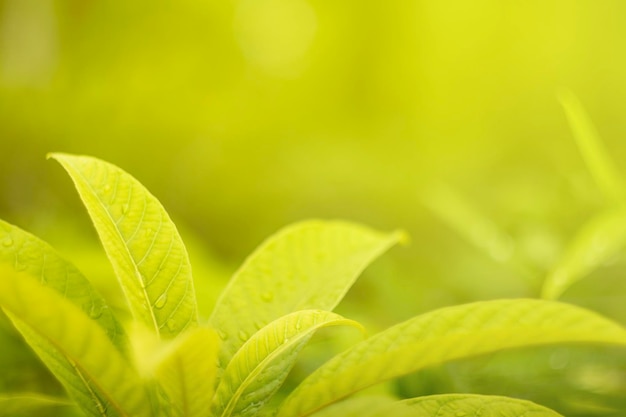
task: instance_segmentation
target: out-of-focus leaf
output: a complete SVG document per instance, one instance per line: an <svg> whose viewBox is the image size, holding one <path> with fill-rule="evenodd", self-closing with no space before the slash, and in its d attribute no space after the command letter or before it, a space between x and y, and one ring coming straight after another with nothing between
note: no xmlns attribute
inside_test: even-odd
<svg viewBox="0 0 626 417"><path fill-rule="evenodd" d="M36 393L24 393L0 394L0 417L29 417L44 409L57 409L72 406L73 403L67 398L54 397Z"/></svg>
<svg viewBox="0 0 626 417"><path fill-rule="evenodd" d="M272 321L295 311L309 309L332 310L340 301L362 271L378 256L403 238L402 232L381 233L360 225L338 221L307 221L290 226L273 235L252 254L233 277L223 292L209 322L219 331L223 341L220 357L221 366L227 366L235 352L258 330Z"/></svg>
<svg viewBox="0 0 626 417"><path fill-rule="evenodd" d="M104 300L96 291L87 279L69 262L61 258L49 245L32 235L12 225L0 220L0 263L11 266L16 270L29 275L44 285L55 290L78 306L104 329L114 344L123 350L128 344L121 325L116 319Z"/></svg>
<svg viewBox="0 0 626 417"><path fill-rule="evenodd" d="M235 355L224 372L216 393L214 411L215 416L228 417L235 416L242 417L253 416L271 397L282 384L295 363L296 356L305 345L316 330L327 326L348 325L363 329L358 323L333 313L319 310L305 310L292 313L276 320L261 329L250 338Z"/></svg>
<svg viewBox="0 0 626 417"><path fill-rule="evenodd" d="M159 364L156 370L157 379L172 405L175 417L207 417L211 415L210 408L215 386L214 384L217 371L217 359L219 347L219 338L214 330L203 327L198 327L180 336L180 340L172 341L173 345Z"/></svg>
<svg viewBox="0 0 626 417"><path fill-rule="evenodd" d="M498 262L504 262L510 259L514 250L512 238L496 226L491 220L481 213L455 190L446 184L436 184L429 188L423 199L423 203L444 222L473 245L483 251L491 258Z"/></svg>
<svg viewBox="0 0 626 417"><path fill-rule="evenodd" d="M312 415L315 417L370 417L379 410L387 410L389 406L396 404L398 400L394 398L386 396L377 396L365 395L360 397L350 398L324 408Z"/></svg>
<svg viewBox="0 0 626 417"><path fill-rule="evenodd" d="M142 382L130 364L121 355L102 328L78 307L63 297L56 291L43 285L29 275L15 272L12 268L0 265L0 305L10 318L32 348L64 386L70 395L87 415L101 417L147 417L152 416L151 402Z"/></svg>
<svg viewBox="0 0 626 417"><path fill-rule="evenodd" d="M158 200L130 175L112 164L90 157L55 153L51 154L69 173L91 217L105 249L123 288L133 314L158 334L167 337L175 336L187 328L197 325L197 307L190 265L187 252L175 226Z"/></svg>
<svg viewBox="0 0 626 417"><path fill-rule="evenodd" d="M285 400L278 413L278 417L302 417L368 386L433 365L503 349L557 343L571 343L578 342L626 345L626 330L622 326L592 312L578 307L551 301L519 299L481 302L435 310L401 323L366 340L330 360L303 381Z"/></svg>
<svg viewBox="0 0 626 417"><path fill-rule="evenodd" d="M589 117L577 97L570 91L565 90L561 93L560 98L578 146L583 157L591 174L608 201L612 203L624 202L624 185L621 178Z"/></svg>
<svg viewBox="0 0 626 417"><path fill-rule="evenodd" d="M547 276L542 289L542 297L555 300L573 284L581 279L615 255L622 249L626 240L626 209L614 209L602 213L595 217L581 228L567 248L563 256Z"/></svg>

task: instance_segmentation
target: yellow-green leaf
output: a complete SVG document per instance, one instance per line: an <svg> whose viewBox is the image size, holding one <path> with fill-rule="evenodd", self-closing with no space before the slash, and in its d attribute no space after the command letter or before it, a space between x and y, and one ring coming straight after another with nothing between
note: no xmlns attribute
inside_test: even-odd
<svg viewBox="0 0 626 417"><path fill-rule="evenodd" d="M54 289L83 310L103 328L116 346L123 350L127 347L127 341L122 326L114 316L104 300L96 291L87 279L69 262L61 258L49 245L32 235L12 225L0 220L0 263L10 266L14 269L29 275L47 287Z"/></svg>
<svg viewBox="0 0 626 417"><path fill-rule="evenodd" d="M542 289L542 297L555 300L573 284L581 279L615 255L622 249L626 240L626 210L621 208L609 210L598 215L582 227L568 246L563 256L547 276Z"/></svg>
<svg viewBox="0 0 626 417"><path fill-rule="evenodd" d="M214 388L214 384L217 371L217 359L219 347L219 338L214 330L203 327L198 327L180 336L180 340L174 340L156 369L156 377L172 405L175 417L209 417Z"/></svg>
<svg viewBox="0 0 626 417"><path fill-rule="evenodd" d="M398 405L407 411L402 414L408 417L465 417L477 416L486 417L563 417L556 412L547 408L528 401L508 397L464 394L449 394L422 397L401 401ZM382 410L370 417L382 417L389 416L389 409Z"/></svg>
<svg viewBox="0 0 626 417"><path fill-rule="evenodd" d="M160 335L167 337L175 336L184 330L197 324L197 308L188 254L175 226L158 200L130 175L112 164L90 157L54 153L50 156L62 164L72 179L90 215L127 298L133 315L142 321Z"/></svg>
<svg viewBox="0 0 626 417"><path fill-rule="evenodd" d="M338 221L307 221L287 227L268 239L251 255L236 273L220 297L210 320L211 324L218 329L223 340L223 345L220 355L221 366L225 367L239 348L260 328L285 315L296 311L309 309L332 310L340 301L361 272L376 258L403 237L403 233L381 233L360 225Z"/></svg>
<svg viewBox="0 0 626 417"><path fill-rule="evenodd" d="M574 306L551 301L519 299L480 302L436 310L403 322L360 343L329 361L304 380L287 398L279 410L278 417L302 417L368 386L436 364L504 349L558 343L572 343L576 342L626 345L626 328L593 312Z"/></svg>
<svg viewBox="0 0 626 417"><path fill-rule="evenodd" d="M66 299L56 291L43 285L27 274L15 272L12 268L0 265L0 306L7 314L32 348L63 385L71 396L87 415L98 417L152 417L151 402L141 380L130 364L126 361L115 347L103 329L78 307Z"/></svg>
<svg viewBox="0 0 626 417"><path fill-rule="evenodd" d="M213 412L215 416L228 417L234 416L241 417L253 416L272 396L281 386L295 362L296 356L305 345L316 330L324 327L342 325L351 325L363 330L358 323L333 313L319 310L305 310L292 313L276 320L261 329L250 338L235 355L226 369L217 389Z"/></svg>

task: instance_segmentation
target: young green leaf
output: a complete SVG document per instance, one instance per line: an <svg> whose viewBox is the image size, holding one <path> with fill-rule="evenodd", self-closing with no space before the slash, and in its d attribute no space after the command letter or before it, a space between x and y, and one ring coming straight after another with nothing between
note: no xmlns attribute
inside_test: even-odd
<svg viewBox="0 0 626 417"><path fill-rule="evenodd" d="M175 226L162 206L137 180L116 166L94 158L55 153L50 155L66 169L73 181L91 217L105 249L123 288L133 314L160 335L172 338L187 328L197 325L197 308L188 254Z"/></svg>
<svg viewBox="0 0 626 417"><path fill-rule="evenodd" d="M214 385L217 369L217 359L219 347L219 338L213 329L198 327L182 335L172 342L172 346L167 352L157 367L156 372L157 381L163 389L173 407L175 417L207 417L211 415L210 408L215 386Z"/></svg>
<svg viewBox="0 0 626 417"><path fill-rule="evenodd" d="M624 196L623 182L608 153L598 135L594 126L577 97L571 91L563 91L560 98L573 133L581 153L591 174L609 202L613 203L619 203L623 202Z"/></svg>
<svg viewBox="0 0 626 417"><path fill-rule="evenodd" d="M460 417L465 416L498 417L563 417L557 412L531 402L508 397L465 394L449 394L420 397L402 401L398 405L411 411L411 414L403 413L408 416L419 417ZM373 417L378 416L383 417L395 414L389 414L389 409L382 410Z"/></svg>
<svg viewBox="0 0 626 417"><path fill-rule="evenodd" d="M0 307L4 310L28 343L51 371L64 386L70 395L87 415L98 417L148 417L152 415L149 398L138 375L113 345L103 329L78 307L66 299L56 291L43 285L27 274L15 272L12 268L0 265Z"/></svg>
<svg viewBox="0 0 626 417"><path fill-rule="evenodd" d="M573 284L581 279L621 250L626 242L626 209L613 209L600 214L584 225L567 248L564 255L547 276L542 289L542 298L556 299Z"/></svg>
<svg viewBox="0 0 626 417"><path fill-rule="evenodd" d="M384 234L359 225L343 222L306 221L283 229L263 243L246 261L231 280L221 296L210 320L212 326L219 330L223 341L220 357L221 366L225 367L235 353L258 329L279 318L294 311L310 309L331 310L337 305L362 271L377 257L390 247L402 239L403 234L399 232Z"/></svg>
<svg viewBox="0 0 626 417"><path fill-rule="evenodd" d="M73 404L69 399L49 396L37 393L24 392L22 393L0 394L0 417L31 416L38 411L46 409L59 409L72 406Z"/></svg>
<svg viewBox="0 0 626 417"><path fill-rule="evenodd" d="M436 310L403 322L360 343L329 361L304 380L285 400L278 413L278 417L302 417L368 386L430 366L453 360L496 351L501 349L560 343L581 342L626 345L626 330L622 326L585 309L552 301L518 299L480 302Z"/></svg>
<svg viewBox="0 0 626 417"><path fill-rule="evenodd" d="M276 320L261 329L250 338L235 355L226 369L217 389L213 411L214 416L229 417L233 416L242 417L253 416L271 397L282 384L293 366L297 355L306 344L315 331L324 327L342 325L351 325L363 330L360 324L333 313L319 310L305 310L292 313Z"/></svg>
<svg viewBox="0 0 626 417"><path fill-rule="evenodd" d="M32 235L12 225L0 220L0 263L12 266L17 271L21 271L48 287L54 289L83 310L104 329L114 344L123 351L127 345L127 341L121 325L116 319L104 300L96 291L85 277L70 263L61 258L49 245Z"/></svg>

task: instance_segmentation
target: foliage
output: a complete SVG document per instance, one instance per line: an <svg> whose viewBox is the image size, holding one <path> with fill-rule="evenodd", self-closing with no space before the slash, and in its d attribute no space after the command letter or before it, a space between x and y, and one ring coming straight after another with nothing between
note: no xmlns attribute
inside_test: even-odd
<svg viewBox="0 0 626 417"><path fill-rule="evenodd" d="M587 309L555 301L527 299L485 301L434 310L405 321L357 343L318 368L292 391L276 396L303 349L318 329L338 325L362 328L358 323L332 312L361 272L387 249L405 239L402 232L384 233L343 221L307 221L292 225L272 236L243 263L221 295L209 320L201 320L188 255L177 229L158 201L133 177L113 165L91 157L53 154L72 178L94 224L124 295L128 311L116 312L80 272L45 243L14 226L0 222L0 306L25 340L65 389L70 399L85 415L115 417L133 416L216 417L271 415L278 417L304 417L318 412L325 416L368 415L433 416L458 416L471 414L518 416L559 416L556 412L521 399L488 396L451 394L416 398L398 402L385 397L357 397L339 401L370 386L432 366L501 350L550 344L577 343L626 346L626 328ZM67 406L69 399L29 393L6 393L0 401L15 408Z"/></svg>

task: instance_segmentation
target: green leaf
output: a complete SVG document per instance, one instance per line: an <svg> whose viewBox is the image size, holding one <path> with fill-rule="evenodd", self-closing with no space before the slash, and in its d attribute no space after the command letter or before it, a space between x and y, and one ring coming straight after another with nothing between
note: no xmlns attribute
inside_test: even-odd
<svg viewBox="0 0 626 417"><path fill-rule="evenodd" d="M176 338L156 369L156 377L173 407L176 417L210 417L211 400L215 389L214 383L217 371L217 359L219 347L219 338L214 330L203 327L198 327Z"/></svg>
<svg viewBox="0 0 626 417"><path fill-rule="evenodd" d="M295 311L311 309L332 310L340 301L362 271L378 256L403 238L403 234L398 232L388 234L377 232L362 226L345 222L306 221L283 229L263 243L246 261L236 273L222 293L210 320L211 324L219 331L223 341L220 357L221 366L225 367L235 353L258 329L279 318Z"/></svg>
<svg viewBox="0 0 626 417"><path fill-rule="evenodd" d="M91 416L102 417L144 417L152 416L148 396L141 380L132 367L121 355L102 328L80 309L56 291L43 285L28 274L15 272L12 268L0 265L0 305L32 348L62 384L84 412Z"/></svg>
<svg viewBox="0 0 626 417"><path fill-rule="evenodd" d="M32 235L12 225L0 220L0 264L10 265L17 271L21 271L37 280L42 284L57 291L82 309L103 328L115 345L123 351L127 347L128 342L121 325L116 319L104 300L96 291L87 279L70 263L59 256L49 245Z"/></svg>
<svg viewBox="0 0 626 417"><path fill-rule="evenodd" d="M385 397L374 397L366 396L349 399L330 406L314 414L314 417L386 417L390 416L399 417L469 417L473 416L490 417L562 417L561 415L549 409L528 401L508 397L465 394L447 394L421 397L400 401Z"/></svg>
<svg viewBox="0 0 626 417"><path fill-rule="evenodd" d="M619 203L623 202L624 196L623 182L596 130L580 102L572 92L568 91L563 91L560 96L561 101L578 146L591 174L608 201L612 203Z"/></svg>
<svg viewBox="0 0 626 417"><path fill-rule="evenodd" d="M213 414L217 416L226 417L234 416L241 417L253 416L272 396L281 386L295 362L296 356L306 344L316 330L325 327L341 325L350 325L363 330L360 324L333 313L319 310L305 310L292 313L276 320L261 329L250 338L235 355L225 371L216 392Z"/></svg>
<svg viewBox="0 0 626 417"><path fill-rule="evenodd" d="M57 409L70 406L73 404L69 399L49 396L37 393L24 392L22 393L0 394L0 417L33 416L37 412L47 409Z"/></svg>
<svg viewBox="0 0 626 417"><path fill-rule="evenodd" d="M366 395L353 398L349 398L324 408L314 413L314 417L370 417L381 409L387 412L389 407L392 407L399 402L397 399L387 396L379 396ZM397 417L393 414L385 414L391 416Z"/></svg>
<svg viewBox="0 0 626 417"><path fill-rule="evenodd" d="M91 157L55 153L50 156L62 164L72 179L90 215L127 298L132 314L161 336L174 337L187 328L197 325L197 308L188 254L175 226L162 206L137 180L116 166Z"/></svg>
<svg viewBox="0 0 626 417"><path fill-rule="evenodd" d="M360 343L329 361L304 380L287 398L279 410L278 417L306 416L325 406L373 384L451 360L460 359L504 349L558 343L571 343L578 342L626 345L626 330L622 326L585 309L552 301L519 299L480 302L436 310L403 322Z"/></svg>
<svg viewBox="0 0 626 417"><path fill-rule="evenodd" d="M465 394L449 394L422 397L401 401L398 405L403 408L407 407L409 412L403 413L403 415L417 417L461 417L465 416L498 417L563 417L557 412L531 402L508 397ZM391 415L388 410L381 410L375 415L382 417Z"/></svg>
<svg viewBox="0 0 626 417"><path fill-rule="evenodd" d="M615 255L622 249L626 240L626 209L615 209L601 213L582 227L566 249L563 256L547 276L542 289L542 298L556 299L573 284L581 279Z"/></svg>

